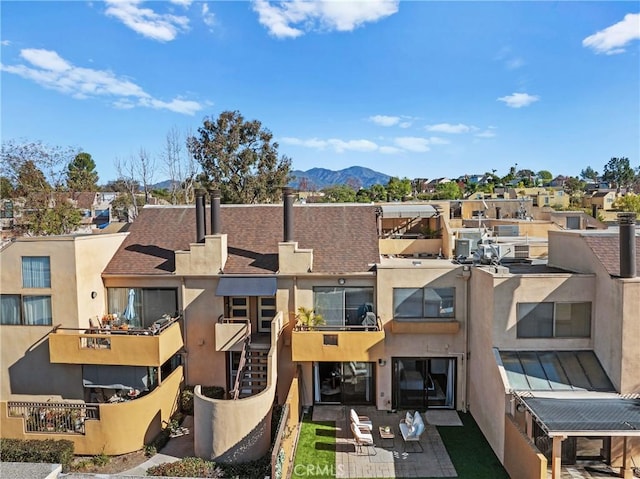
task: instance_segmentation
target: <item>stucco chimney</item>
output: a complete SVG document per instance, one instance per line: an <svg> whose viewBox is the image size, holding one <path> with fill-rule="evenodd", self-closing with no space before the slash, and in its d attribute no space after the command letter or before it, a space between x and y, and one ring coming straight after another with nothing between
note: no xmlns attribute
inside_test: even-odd
<svg viewBox="0 0 640 479"><path fill-rule="evenodd" d="M620 276L623 278L634 278L636 275L636 238L635 234L636 226L636 213L625 212L617 214L619 225L620 264Z"/></svg>
<svg viewBox="0 0 640 479"><path fill-rule="evenodd" d="M221 233L220 220L220 201L220 189L213 189L209 190L211 205L211 234L216 235Z"/></svg>
<svg viewBox="0 0 640 479"><path fill-rule="evenodd" d="M294 242L293 235L294 224L293 219L293 207L294 197L292 188L288 187L284 187L283 190L284 213L284 242Z"/></svg>
<svg viewBox="0 0 640 479"><path fill-rule="evenodd" d="M196 243L204 243L205 237L205 212L204 199L205 191L202 189L197 189L195 192L195 200L196 222Z"/></svg>

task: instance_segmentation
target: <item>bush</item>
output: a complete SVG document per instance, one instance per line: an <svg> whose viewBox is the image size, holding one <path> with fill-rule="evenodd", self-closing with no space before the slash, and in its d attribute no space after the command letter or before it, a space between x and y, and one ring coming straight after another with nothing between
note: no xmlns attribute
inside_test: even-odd
<svg viewBox="0 0 640 479"><path fill-rule="evenodd" d="M269 453L261 458L247 463L237 464L219 464L219 467L224 471L225 477L242 479L253 478L263 478L271 475L271 454Z"/></svg>
<svg viewBox="0 0 640 479"><path fill-rule="evenodd" d="M216 478L224 478L224 473L214 462L206 461L200 458L188 457L172 463L164 463L147 469L147 474L151 476L193 477Z"/></svg>
<svg viewBox="0 0 640 479"><path fill-rule="evenodd" d="M3 462L25 462L61 464L66 471L74 456L74 445L72 441L66 440L53 440L51 439L43 440L0 439L0 456Z"/></svg>

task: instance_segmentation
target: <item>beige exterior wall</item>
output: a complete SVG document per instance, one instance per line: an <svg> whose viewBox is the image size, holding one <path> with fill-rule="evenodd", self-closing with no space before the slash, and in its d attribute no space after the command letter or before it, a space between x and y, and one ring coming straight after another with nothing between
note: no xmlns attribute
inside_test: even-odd
<svg viewBox="0 0 640 479"><path fill-rule="evenodd" d="M21 238L12 243L0 252L0 279L2 294L52 295L52 324L70 328L88 328L90 317L100 316L105 312L106 294L100 278L100 274L127 234L110 234L106 235ZM1 365L0 380L0 398L4 400L19 397L23 400L53 397L76 399L83 398L81 370L78 366L49 364L49 346L47 336L53 327L43 326L21 326L5 325L0 327ZM51 288L41 289L22 289L22 256L46 256L50 257L51 279ZM96 298L91 298L92 291L96 291Z"/></svg>
<svg viewBox="0 0 640 479"><path fill-rule="evenodd" d="M510 477L521 479L547 479L547 460L543 454L538 450L530 439L520 430L511 417L507 415L504 420L505 422L505 446L504 465Z"/></svg>

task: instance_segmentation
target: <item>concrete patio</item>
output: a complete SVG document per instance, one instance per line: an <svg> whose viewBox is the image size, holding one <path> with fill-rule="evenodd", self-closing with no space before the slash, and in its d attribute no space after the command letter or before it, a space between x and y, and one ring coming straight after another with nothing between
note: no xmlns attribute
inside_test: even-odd
<svg viewBox="0 0 640 479"><path fill-rule="evenodd" d="M456 472L437 430L436 425L425 420L426 428L419 441L425 452L420 452L416 444L408 444L406 450L398 426L406 411L391 413L384 411L378 411L373 407L356 407L357 414L369 416L373 424L374 447L363 448L362 452L356 450L350 426L349 414L350 406L315 406L313 420L331 420L336 422L336 478L387 478L440 477L457 477ZM395 435L394 439L382 439L379 434L379 426L389 426ZM447 424L459 419L454 411L442 411L443 421ZM438 415L431 414L432 419Z"/></svg>

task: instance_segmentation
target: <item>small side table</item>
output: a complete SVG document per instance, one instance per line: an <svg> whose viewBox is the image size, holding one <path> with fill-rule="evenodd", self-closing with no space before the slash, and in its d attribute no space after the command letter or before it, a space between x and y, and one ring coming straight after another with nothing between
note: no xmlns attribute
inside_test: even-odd
<svg viewBox="0 0 640 479"><path fill-rule="evenodd" d="M381 447L388 449L393 449L395 446L395 435L392 428L388 426L379 426L379 435L381 439ZM389 448L388 441L392 442ZM385 441L387 441L387 445L385 445Z"/></svg>

